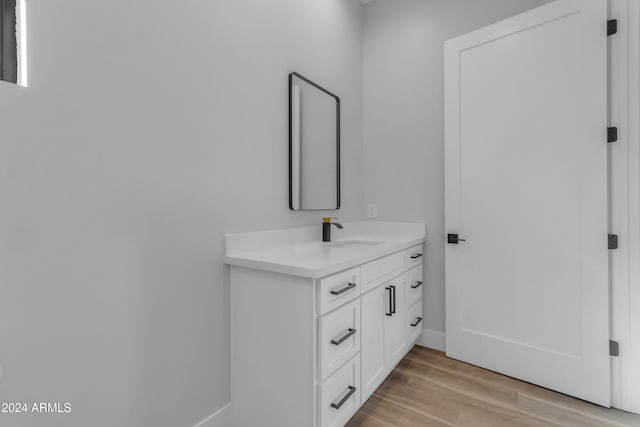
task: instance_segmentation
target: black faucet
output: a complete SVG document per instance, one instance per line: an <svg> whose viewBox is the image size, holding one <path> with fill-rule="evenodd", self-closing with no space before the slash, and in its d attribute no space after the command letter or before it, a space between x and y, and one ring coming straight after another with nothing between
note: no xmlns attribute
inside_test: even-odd
<svg viewBox="0 0 640 427"><path fill-rule="evenodd" d="M331 219L337 219L339 218L334 218L324 217L323 219L322 217L323 224L322 222L323 230L323 242L330 242L331 240L330 234L331 230L331 225L335 225L338 229L343 229L343 227L340 223L331 222Z"/></svg>

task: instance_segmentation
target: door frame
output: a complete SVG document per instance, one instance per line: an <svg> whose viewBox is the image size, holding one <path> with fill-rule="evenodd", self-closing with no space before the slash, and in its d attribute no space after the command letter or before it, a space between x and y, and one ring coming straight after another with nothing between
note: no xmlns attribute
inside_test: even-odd
<svg viewBox="0 0 640 427"><path fill-rule="evenodd" d="M611 252L611 338L620 343L620 357L611 357L612 373L612 405L626 411L640 413L640 366L632 361L640 361L640 3L636 0L609 0L609 18L618 20L618 33L609 37L610 67L610 126L618 126L619 138L617 142L610 144L610 214L611 232L620 235L619 249Z"/></svg>

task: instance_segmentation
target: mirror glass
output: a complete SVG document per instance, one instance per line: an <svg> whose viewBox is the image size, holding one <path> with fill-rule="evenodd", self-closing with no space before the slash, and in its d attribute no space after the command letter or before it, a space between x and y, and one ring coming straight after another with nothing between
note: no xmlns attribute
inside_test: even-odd
<svg viewBox="0 0 640 427"><path fill-rule="evenodd" d="M291 210L335 210L340 208L340 100L337 96L315 83L297 73L290 73L289 78L289 104L290 186L290 198L289 202Z"/></svg>
<svg viewBox="0 0 640 427"><path fill-rule="evenodd" d="M25 12L24 0L0 0L0 80L24 86L26 86L26 34L24 30L25 24L24 16Z"/></svg>

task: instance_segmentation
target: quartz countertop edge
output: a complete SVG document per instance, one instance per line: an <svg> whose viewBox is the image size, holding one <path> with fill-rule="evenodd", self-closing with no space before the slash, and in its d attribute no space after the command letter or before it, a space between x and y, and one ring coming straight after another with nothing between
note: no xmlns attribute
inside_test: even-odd
<svg viewBox="0 0 640 427"><path fill-rule="evenodd" d="M272 248L268 250L255 251L225 256L225 264L259 270L296 276L314 279L319 279L357 266L415 246L425 242L425 235L419 236L414 235L408 236L395 236L394 241L369 248L361 249L344 249L353 252L354 256L344 258L337 262L321 262L314 266L308 262L292 261L288 263L285 256L266 256L269 251L278 248Z"/></svg>

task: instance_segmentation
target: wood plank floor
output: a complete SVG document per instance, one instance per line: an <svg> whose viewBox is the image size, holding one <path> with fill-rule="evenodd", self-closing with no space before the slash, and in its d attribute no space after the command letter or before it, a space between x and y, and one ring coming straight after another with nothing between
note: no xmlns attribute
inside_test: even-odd
<svg viewBox="0 0 640 427"><path fill-rule="evenodd" d="M436 426L490 427L513 426L569 426L574 427L640 426L640 416L613 409L607 409L546 389L448 358L441 352L416 346L398 366L347 425L347 427Z"/></svg>

